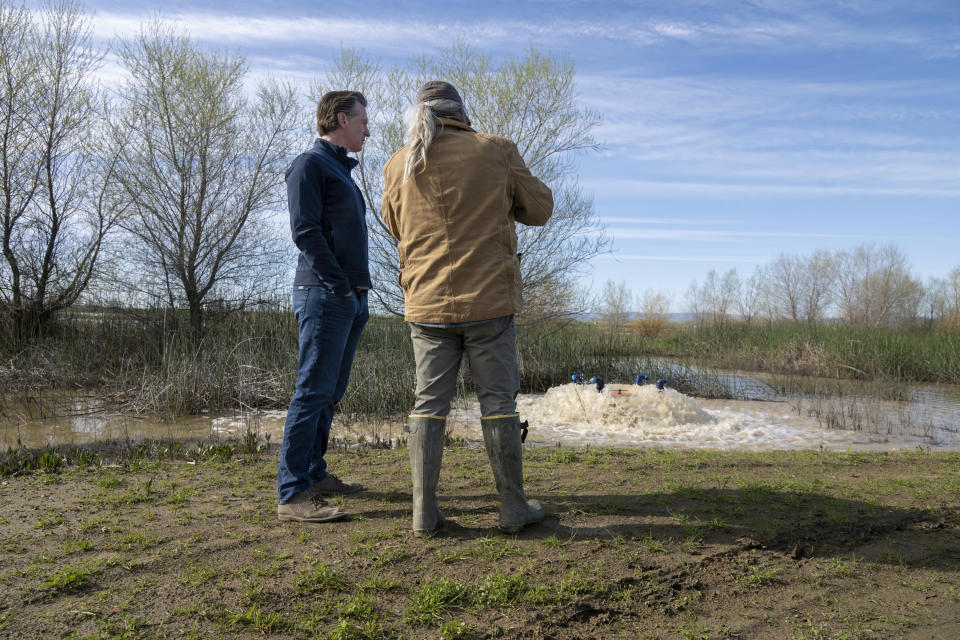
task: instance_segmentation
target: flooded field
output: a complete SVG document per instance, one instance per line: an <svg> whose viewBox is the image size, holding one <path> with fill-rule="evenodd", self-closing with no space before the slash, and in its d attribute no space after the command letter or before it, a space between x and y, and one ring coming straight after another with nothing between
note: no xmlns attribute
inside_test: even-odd
<svg viewBox="0 0 960 640"><path fill-rule="evenodd" d="M884 450L922 447L937 450L960 450L960 388L945 386L902 386L889 398L877 397L876 387L849 382L807 380L785 392L783 382L744 374L724 374L733 378L747 400L709 400L690 397L668 387L611 384L599 392L594 385L571 383L554 387L545 394L523 394L517 399L522 418L530 421L529 444L536 446L611 446L761 450L793 449ZM111 410L102 399L63 392L6 397L0 405L0 446L78 444L100 441L151 438L190 439L237 436L252 430L278 444L282 436L285 411L243 411L222 415L205 414L166 421L147 415L135 415ZM403 435L401 420L346 421L339 415L333 429L335 438L393 440ZM449 420L451 435L473 441L483 440L479 425L480 412L475 400L467 399L456 404ZM816 391L829 388L830 394Z"/></svg>

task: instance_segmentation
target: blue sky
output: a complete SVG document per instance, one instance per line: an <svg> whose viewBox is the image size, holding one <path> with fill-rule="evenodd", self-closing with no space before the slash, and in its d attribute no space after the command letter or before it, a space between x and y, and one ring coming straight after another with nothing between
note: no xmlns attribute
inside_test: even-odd
<svg viewBox="0 0 960 640"><path fill-rule="evenodd" d="M614 241L612 254L595 259L586 284L622 279L637 293L651 287L675 295L677 311L692 280L735 267L744 278L779 254L851 248L864 242L895 243L909 256L915 275L925 281L960 265L960 3L956 0L895 2L880 0L801 1L797 0L616 2L563 1L391 2L119 2L100 0L85 5L95 13L96 35L106 38L136 33L142 20L158 13L202 42L244 53L255 75L283 75L306 88L342 46L361 48L390 65L419 52L433 53L457 37L494 56L521 53L532 45L575 62L580 103L603 115L597 134L604 149L578 157L581 183Z"/></svg>

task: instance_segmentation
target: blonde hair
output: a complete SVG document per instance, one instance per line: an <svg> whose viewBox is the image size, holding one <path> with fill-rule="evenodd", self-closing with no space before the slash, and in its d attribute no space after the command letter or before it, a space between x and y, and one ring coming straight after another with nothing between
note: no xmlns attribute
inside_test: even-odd
<svg viewBox="0 0 960 640"><path fill-rule="evenodd" d="M447 99L437 99L415 104L408 113L409 123L407 133L408 146L404 166L403 183L425 166L427 152L434 139L443 126L439 118L444 117L452 117L460 119L463 107L462 103Z"/></svg>

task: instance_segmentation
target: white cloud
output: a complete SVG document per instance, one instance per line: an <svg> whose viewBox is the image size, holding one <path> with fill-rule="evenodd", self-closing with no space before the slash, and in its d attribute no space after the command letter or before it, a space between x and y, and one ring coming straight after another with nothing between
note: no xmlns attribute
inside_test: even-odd
<svg viewBox="0 0 960 640"><path fill-rule="evenodd" d="M954 86L931 80L908 80L884 82L848 82L794 83L784 79L736 77L611 77L592 74L578 79L587 105L600 110L604 118L596 134L606 145L596 164L605 167L606 177L623 178L627 168L644 179L625 191L612 184L622 194L647 195L846 195L894 195L960 197L960 148L954 143L960 132L960 106ZM593 178L584 183L600 188Z"/></svg>
<svg viewBox="0 0 960 640"><path fill-rule="evenodd" d="M691 262L714 263L731 263L758 264L767 258L751 258L740 255L705 255L699 252L686 254L654 255L630 254L618 253L614 255L602 255L593 260L597 262L618 262L622 261L657 262L676 262L687 263Z"/></svg>
<svg viewBox="0 0 960 640"><path fill-rule="evenodd" d="M864 196L912 196L960 198L960 188L884 187L879 186L871 187L836 186L826 185L751 184L638 180L611 178L588 178L581 181L582 186L587 190L604 193L608 197L712 197L721 198L754 196L758 197L781 196L808 197Z"/></svg>
<svg viewBox="0 0 960 640"><path fill-rule="evenodd" d="M367 10L382 17L313 17L308 8L302 15L240 14L233 12L206 10L166 12L146 9L122 12L110 10L96 14L95 29L103 37L136 34L144 20L160 14L164 23L191 32L193 36L207 41L233 44L282 43L289 46L317 43L321 39L351 46L372 47L382 51L409 52L444 46L457 36L475 44L497 44L520 48L533 41L566 50L572 42L608 41L628 43L630 47L646 47L676 41L695 42L710 46L713 51L749 47L774 48L778 51L804 49L911 47L940 55L957 55L957 42L945 29L942 34L899 25L875 24L830 15L830 10L801 8L790 11L780 7L737 12L727 5L696 12L700 19L695 21L666 17L664 10L645 8L606 16L593 10L595 5L560 7L546 19L490 18L476 12L464 12L461 20L438 19L425 12L414 19L392 7L379 11L373 5Z"/></svg>
<svg viewBox="0 0 960 640"><path fill-rule="evenodd" d="M158 14L160 22L165 26L189 34L196 39L220 44L254 46L276 43L288 47L304 43L315 46L321 42L335 46L339 43L353 47L374 46L381 51L396 48L409 50L448 43L451 35L465 31L463 25L428 25L424 22L334 18L317 18L302 16L278 17L229 15L211 12L179 13ZM138 14L105 12L97 14L94 22L96 34L102 38L129 37L139 33L143 24L158 15L144 12Z"/></svg>
<svg viewBox="0 0 960 640"><path fill-rule="evenodd" d="M598 221L603 224L623 224L690 225L728 225L743 224L744 220L733 220L706 218L675 218L665 217L661 218L647 217L600 216Z"/></svg>
<svg viewBox="0 0 960 640"><path fill-rule="evenodd" d="M627 239L700 241L723 242L736 241L753 238L830 238L863 237L858 235L817 232L756 231L739 230L735 231L729 231L710 229L641 229L607 228L606 232L610 237L620 240Z"/></svg>
<svg viewBox="0 0 960 640"><path fill-rule="evenodd" d="M710 242L725 243L761 239L848 239L859 241L872 239L887 240L887 236L870 234L869 230L865 233L837 233L813 231L806 232L699 229L654 229L608 228L604 232L610 237L616 240L676 240L686 242ZM943 236L921 236L899 236L897 240L921 240L925 241L944 240Z"/></svg>

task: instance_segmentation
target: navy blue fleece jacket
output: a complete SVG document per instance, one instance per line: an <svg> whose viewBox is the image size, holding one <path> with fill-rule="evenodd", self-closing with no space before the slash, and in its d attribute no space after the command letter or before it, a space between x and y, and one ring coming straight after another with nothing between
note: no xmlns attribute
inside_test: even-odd
<svg viewBox="0 0 960 640"><path fill-rule="evenodd" d="M355 159L348 157L345 149L318 137L311 149L299 155L285 172L286 179L291 232L294 243L300 251L294 285L324 285L337 295L344 296L356 288L369 288L371 284L368 260L368 241L365 217L365 204L362 193L350 176L350 171L359 163Z"/></svg>

